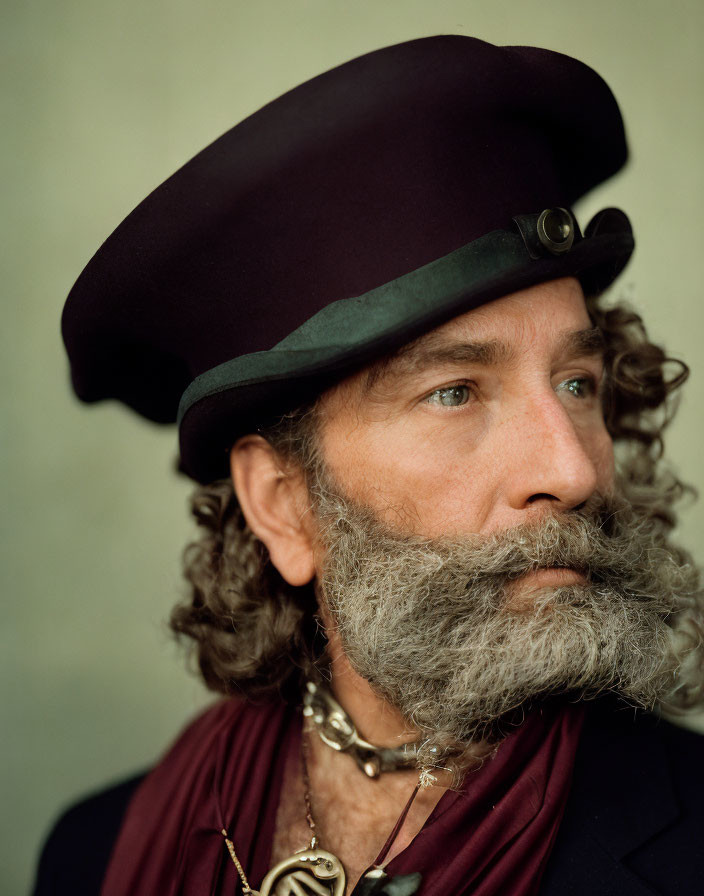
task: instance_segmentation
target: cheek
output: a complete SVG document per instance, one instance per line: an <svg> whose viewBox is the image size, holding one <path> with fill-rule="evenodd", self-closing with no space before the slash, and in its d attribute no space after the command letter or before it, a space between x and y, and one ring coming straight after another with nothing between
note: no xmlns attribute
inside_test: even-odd
<svg viewBox="0 0 704 896"><path fill-rule="evenodd" d="M392 427L372 426L352 432L338 433L339 437L325 441L326 458L343 491L352 499L371 508L391 527L432 537L442 535L480 531L487 509L491 470L483 467L479 452L468 451L468 438L456 438L446 432L442 438L431 438L426 431L405 431L401 425Z"/></svg>
<svg viewBox="0 0 704 896"><path fill-rule="evenodd" d="M604 429L588 448L593 463L597 473L598 491L607 493L613 489L615 477L615 462L613 440L604 427Z"/></svg>

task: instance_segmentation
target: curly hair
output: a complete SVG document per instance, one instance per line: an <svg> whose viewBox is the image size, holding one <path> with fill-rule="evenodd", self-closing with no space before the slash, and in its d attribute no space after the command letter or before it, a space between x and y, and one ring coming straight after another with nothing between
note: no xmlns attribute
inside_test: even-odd
<svg viewBox="0 0 704 896"><path fill-rule="evenodd" d="M285 582L271 563L266 549L248 528L229 478L195 489L190 506L201 532L200 538L185 549L184 570L191 596L172 611L171 629L191 640L203 680L210 689L225 694L240 694L251 700L281 697L295 702L299 697L304 676L315 676L325 664L325 640L316 616L317 605L313 587L294 587ZM601 307L598 298L587 300L590 317L603 334L605 345L606 389L603 408L607 427L621 455L621 473L633 489L641 488L653 496L648 511L670 529L675 523L673 505L687 489L676 477L661 470L664 430L675 412L674 392L686 381L689 369L650 341L640 316L625 306ZM307 473L319 462L315 402L288 414L259 431L285 461L296 463Z"/></svg>
<svg viewBox="0 0 704 896"><path fill-rule="evenodd" d="M284 580L270 560L265 545L253 534L246 522L230 478L197 487L190 499L191 511L202 531L199 539L187 545L184 554L184 575L191 587L191 598L173 608L169 625L177 635L192 638L201 675L209 689L229 695L238 693L251 700L271 698L275 695L294 702L299 698L301 680L315 675L316 666L324 664L325 640L316 615L317 602L313 586L293 587ZM294 410L258 431L284 460L308 470L316 464L317 449L315 405Z"/></svg>

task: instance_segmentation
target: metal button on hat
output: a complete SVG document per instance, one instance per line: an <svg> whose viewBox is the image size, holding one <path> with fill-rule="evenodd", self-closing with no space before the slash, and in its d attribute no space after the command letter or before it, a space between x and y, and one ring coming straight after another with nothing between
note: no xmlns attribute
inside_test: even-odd
<svg viewBox="0 0 704 896"><path fill-rule="evenodd" d="M559 255L569 251L573 245L575 233L575 223L571 214L567 209L559 207L544 210L538 218L537 225L538 238L543 246L552 254Z"/></svg>

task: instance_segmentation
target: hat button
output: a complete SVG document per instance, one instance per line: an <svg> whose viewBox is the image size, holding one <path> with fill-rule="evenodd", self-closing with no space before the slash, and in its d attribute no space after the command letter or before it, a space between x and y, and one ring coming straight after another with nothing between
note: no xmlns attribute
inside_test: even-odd
<svg viewBox="0 0 704 896"><path fill-rule="evenodd" d="M558 255L569 251L572 246L576 229L573 217L567 209L558 207L543 210L537 220L537 234L542 245L553 254Z"/></svg>

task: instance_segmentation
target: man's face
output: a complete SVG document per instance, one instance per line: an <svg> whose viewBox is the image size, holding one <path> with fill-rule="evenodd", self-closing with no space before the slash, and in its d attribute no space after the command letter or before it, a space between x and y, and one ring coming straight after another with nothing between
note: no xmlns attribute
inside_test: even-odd
<svg viewBox="0 0 704 896"><path fill-rule="evenodd" d="M420 734L426 761L458 755L481 739L499 737L515 712L556 695L593 695L612 689L638 705L651 706L672 687L677 660L670 621L696 587L696 575L681 553L667 542L667 525L652 509L660 487L629 489L614 480L613 446L602 413L603 347L601 333L592 327L577 280L565 279L518 292L458 317L324 394L317 409L317 454L302 474L291 479L275 466L262 438L243 439L235 448L234 479L266 541L273 562L291 584L305 584L314 573L332 663L343 680L351 670Z"/></svg>
<svg viewBox="0 0 704 896"><path fill-rule="evenodd" d="M322 403L322 447L326 465L351 499L372 509L383 521L398 530L430 537L476 534L489 535L578 507L595 492L609 493L614 473L612 442L604 423L601 402L603 367L600 334L592 328L578 280L568 278L532 287L463 314L406 347L386 364L361 372L324 396Z"/></svg>
<svg viewBox="0 0 704 896"><path fill-rule="evenodd" d="M322 452L314 495L314 516L318 526L317 583L333 659L344 655L356 673L425 736L422 742L456 754L480 737L497 738L507 717L518 708L557 694L594 694L613 688L637 704L651 706L671 684L674 664L667 621L690 586L686 564L668 547L663 527L621 495L614 481L613 447L602 414L603 347L600 333L592 328L578 281L566 279L524 290L461 316L417 341L385 363L356 375L323 397L319 430Z"/></svg>

